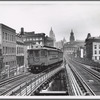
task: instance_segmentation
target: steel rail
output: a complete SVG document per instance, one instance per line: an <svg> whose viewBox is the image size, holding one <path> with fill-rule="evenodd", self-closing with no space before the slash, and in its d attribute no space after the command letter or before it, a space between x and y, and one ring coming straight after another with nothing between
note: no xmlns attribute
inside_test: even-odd
<svg viewBox="0 0 100 100"><path fill-rule="evenodd" d="M22 84L23 84L28 80L30 79L28 78L32 76L34 75L30 74L29 77L28 77L27 76L27 80L24 80L18 83L16 82L18 84L16 84L10 88L0 94L1 95L6 95L7 93L7 95L11 94L11 91L14 90L14 89ZM34 79L35 79L39 76L41 75L37 75L31 78Z"/></svg>
<svg viewBox="0 0 100 100"><path fill-rule="evenodd" d="M76 80L75 77L76 76L74 76L72 71L68 65L66 65L66 69L68 74L68 78L70 82L72 90L74 90L71 92L75 95L79 96L83 95L83 93L80 87L79 86L79 85Z"/></svg>
<svg viewBox="0 0 100 100"><path fill-rule="evenodd" d="M83 69L84 68L88 73L90 73L93 77L95 77L97 80L100 81L100 73L90 68L86 67L86 66L76 61L72 60L73 62L77 63L82 66ZM83 66L82 65L83 65Z"/></svg>
<svg viewBox="0 0 100 100"><path fill-rule="evenodd" d="M76 75L79 80L82 84L85 89L86 89L87 93L90 93L90 95L94 95L95 96L96 95L93 91L84 80L81 76L76 70L70 62L70 67L75 75Z"/></svg>
<svg viewBox="0 0 100 100"><path fill-rule="evenodd" d="M1 95L11 95L19 90L20 90L19 86L24 87L26 86L26 83L28 84L30 84L28 81L27 83L26 80L23 82L19 83L14 86L13 86L9 89L0 94ZM32 82L37 80L37 79L42 77L44 75L48 73L48 70L47 72L41 73L40 73L33 78L29 80L33 81ZM52 68L52 70L53 70L53 69ZM50 75L49 74L49 76L50 76Z"/></svg>
<svg viewBox="0 0 100 100"><path fill-rule="evenodd" d="M35 92L36 90L40 85L44 83L44 79L45 81L48 79L48 77L51 77L52 74L51 73L54 73L55 71L54 70L52 72L49 72L49 73L45 73L43 75L39 75L39 77L37 77L37 79L34 80L34 79L31 81L32 83L29 82L27 82L28 85L25 84L25 83L23 83L21 84L17 87L17 90L14 90L15 88L11 90L10 90L10 92L8 92L5 95L23 95L22 93L23 89L24 89L25 92L26 92L25 87L29 89L27 89L27 94L26 95L32 95L29 93L32 92L32 93ZM33 82L33 85L34 85L32 91L30 91L30 88L29 87L31 87L32 84ZM60 70L59 68L55 70L58 71L58 69ZM36 84L34 85L34 83ZM20 87L22 87L21 89ZM42 80L41 77L42 77ZM36 86L34 87L34 86ZM25 95L25 93L24 94Z"/></svg>
<svg viewBox="0 0 100 100"><path fill-rule="evenodd" d="M0 87L4 86L12 82L15 82L13 81L20 79L18 78L23 78L27 76L28 75L30 75L30 73L26 73L24 74L16 75L16 76L9 78L0 82Z"/></svg>

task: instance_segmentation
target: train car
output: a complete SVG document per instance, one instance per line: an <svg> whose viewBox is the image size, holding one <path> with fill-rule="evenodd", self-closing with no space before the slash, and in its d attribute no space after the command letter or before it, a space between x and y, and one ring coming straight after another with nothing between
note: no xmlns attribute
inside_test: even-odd
<svg viewBox="0 0 100 100"><path fill-rule="evenodd" d="M54 47L44 46L38 45L34 45L36 46L32 46L32 48L28 49L27 53L28 51L28 63L29 69L28 67L29 71L36 72L40 72L46 69L55 64L59 63L60 64L63 60L63 52L61 50Z"/></svg>

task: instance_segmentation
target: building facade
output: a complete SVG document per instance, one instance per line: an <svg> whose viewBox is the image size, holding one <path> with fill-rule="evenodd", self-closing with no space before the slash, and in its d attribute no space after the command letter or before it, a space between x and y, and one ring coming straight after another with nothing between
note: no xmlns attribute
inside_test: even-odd
<svg viewBox="0 0 100 100"><path fill-rule="evenodd" d="M64 50L66 53L67 54L72 54L76 53L78 49L77 44L76 46L74 42L73 44L69 42L67 42L64 46Z"/></svg>
<svg viewBox="0 0 100 100"><path fill-rule="evenodd" d="M85 45L84 47L85 43L84 41L75 41L72 43L68 42L65 44L64 45L64 50L66 54L73 54L75 57L79 57L83 58L85 55Z"/></svg>
<svg viewBox="0 0 100 100"><path fill-rule="evenodd" d="M64 37L63 40L59 41L58 40L55 44L55 47L60 49L63 50L64 48L64 44L66 43L66 39Z"/></svg>
<svg viewBox="0 0 100 100"><path fill-rule="evenodd" d="M1 44L0 47L0 74L3 68L3 60L2 49Z"/></svg>
<svg viewBox="0 0 100 100"><path fill-rule="evenodd" d="M16 35L16 31L10 27L7 26L3 24L0 24L0 40L2 49L3 57L3 62L4 66L7 65L9 65L10 69L12 69L16 67L16 37L15 39Z"/></svg>
<svg viewBox="0 0 100 100"><path fill-rule="evenodd" d="M71 31L70 36L70 40L69 38L70 42L65 43L64 46L64 52L69 55L69 54L73 54L75 57L79 57L83 58L85 55L85 48L84 44L85 46L85 41L76 40L75 42L75 39L74 34L72 29Z"/></svg>
<svg viewBox="0 0 100 100"><path fill-rule="evenodd" d="M32 32L24 32L24 30L25 29L21 28L21 33L20 34L23 38L24 43L27 47L27 49L31 48L32 45L38 44L44 46L44 45L47 46L54 46L54 44L52 43L54 43L53 39L45 35L45 33L35 33L34 31Z"/></svg>
<svg viewBox="0 0 100 100"><path fill-rule="evenodd" d="M100 62L100 37L90 37L85 40L86 45L85 43L86 49L86 57L91 60L93 60L97 62Z"/></svg>
<svg viewBox="0 0 100 100"><path fill-rule="evenodd" d="M45 33L37 33L37 35L34 31L32 32L23 32L24 34L20 36L22 36L24 43L27 47L27 49L31 48L31 46L36 44L45 45ZM21 29L21 31L20 35L22 32L22 31Z"/></svg>
<svg viewBox="0 0 100 100"><path fill-rule="evenodd" d="M63 41L58 41L55 43L55 47L61 49L63 48Z"/></svg>
<svg viewBox="0 0 100 100"><path fill-rule="evenodd" d="M23 66L24 64L24 43L21 35L17 34L16 35L16 58L17 66L20 67L18 66Z"/></svg>
<svg viewBox="0 0 100 100"><path fill-rule="evenodd" d="M54 45L54 40L51 38L47 36L45 38L45 45L48 46L53 47Z"/></svg>

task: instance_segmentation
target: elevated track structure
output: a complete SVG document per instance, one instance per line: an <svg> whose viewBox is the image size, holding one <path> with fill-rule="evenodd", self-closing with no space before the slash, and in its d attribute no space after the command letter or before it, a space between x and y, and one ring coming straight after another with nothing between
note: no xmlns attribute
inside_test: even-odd
<svg viewBox="0 0 100 100"><path fill-rule="evenodd" d="M76 79L79 86L80 87L82 88L79 88L81 89L77 88L77 92L81 90L83 94L79 94L82 95L100 95L100 73L99 73L91 68L91 67L88 66L80 63L76 61L71 59L72 58L67 58L66 61L67 59L67 64L68 64L66 68L71 71L75 79ZM81 86L82 83L83 86ZM75 85L75 82L74 83Z"/></svg>

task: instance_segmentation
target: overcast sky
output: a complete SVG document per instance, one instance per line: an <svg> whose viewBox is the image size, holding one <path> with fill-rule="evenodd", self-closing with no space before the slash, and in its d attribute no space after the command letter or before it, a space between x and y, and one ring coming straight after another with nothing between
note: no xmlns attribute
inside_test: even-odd
<svg viewBox="0 0 100 100"><path fill-rule="evenodd" d="M41 1L35 2L37 1L29 2L25 1L21 2L1 2L0 0L0 23L2 23L15 29L17 31L15 32L20 32L20 28L23 27L25 31L35 31L36 33L39 32L39 33L42 32L46 33L48 35L51 28L51 26L55 34L56 38L57 41L61 40L65 37L68 42L70 34L72 28L75 36L75 39L80 40L84 40L87 36L88 33L91 33L92 36L99 36L100 34L100 1L94 2L96 1L70 1L62 1L64 2L58 1L57 2L49 1L45 2Z"/></svg>

